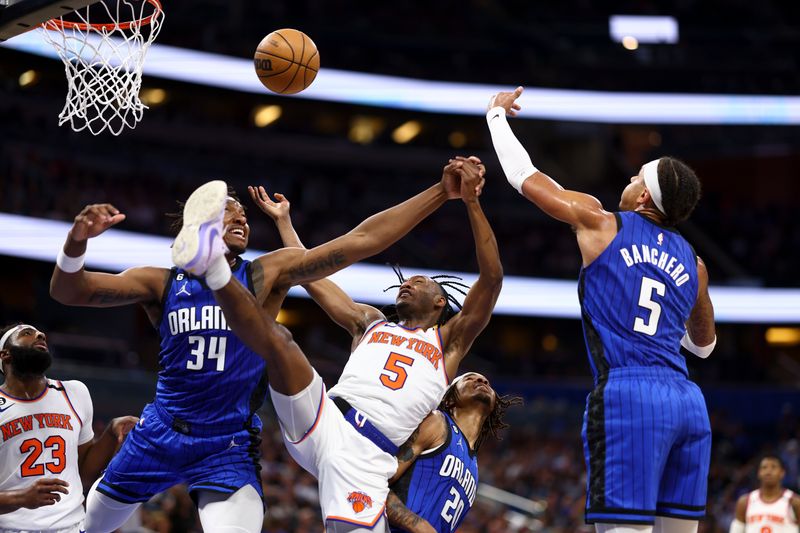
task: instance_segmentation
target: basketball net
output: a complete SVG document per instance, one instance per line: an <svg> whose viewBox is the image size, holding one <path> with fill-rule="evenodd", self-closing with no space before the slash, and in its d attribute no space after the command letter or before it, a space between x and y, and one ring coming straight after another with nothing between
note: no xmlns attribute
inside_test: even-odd
<svg viewBox="0 0 800 533"><path fill-rule="evenodd" d="M160 32L164 16L159 0L101 0L91 12L93 18L102 17L103 23L92 23L90 19L90 7L70 13L78 22L57 18L44 23L40 28L42 35L56 50L64 64L68 87L66 102L59 116L59 126L69 123L75 132L87 129L96 136L106 130L117 136L126 128L134 128L142 118L145 106L139 98L144 60L149 47Z"/></svg>

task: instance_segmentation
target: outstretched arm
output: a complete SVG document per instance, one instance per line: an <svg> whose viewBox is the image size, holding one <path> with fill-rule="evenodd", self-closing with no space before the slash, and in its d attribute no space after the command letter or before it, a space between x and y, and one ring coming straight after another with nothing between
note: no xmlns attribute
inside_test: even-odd
<svg viewBox="0 0 800 533"><path fill-rule="evenodd" d="M502 167L510 184L520 193L550 216L571 225L577 229L599 229L612 215L604 210L599 200L587 194L565 189L555 181L534 166L526 150L514 135L506 119L506 114L515 116L520 107L516 102L524 88L518 87L515 91L497 93L490 102L487 119L494 147Z"/></svg>
<svg viewBox="0 0 800 533"><path fill-rule="evenodd" d="M93 307L111 307L135 303L158 303L169 274L169 269L150 267L142 267L132 268L116 275L86 271L83 267L83 257L86 252L88 239L98 236L107 229L124 220L125 216L110 204L98 204L85 207L76 217L51 278L50 289L51 296L62 304Z"/></svg>
<svg viewBox="0 0 800 533"><path fill-rule="evenodd" d="M405 235L422 220L436 210L449 198L459 198L458 178L453 171L462 165L458 160L446 165L442 181L410 199L400 204L368 218L347 234L309 250L287 249L272 254L279 272L276 282L277 287L303 284L324 278L358 261L376 254L395 242Z"/></svg>
<svg viewBox="0 0 800 533"><path fill-rule="evenodd" d="M338 285L327 279L323 279L302 286L328 315L335 322L350 333L356 343L371 323L384 317L380 311L371 306L354 302ZM276 202L272 200L266 190L262 187L248 187L251 197L258 207L274 221L279 231L284 246L305 248L291 222L290 203L286 197L279 193L274 194Z"/></svg>
<svg viewBox="0 0 800 533"><path fill-rule="evenodd" d="M473 165L465 165L462 170L462 195L467 211L474 239L479 271L479 277L467 294L460 312L442 328L442 334L445 352L445 362L448 375L454 376L461 360L479 334L488 323L502 287L503 271L495 235L481 207L479 198L475 191L474 185L482 178L483 171Z"/></svg>

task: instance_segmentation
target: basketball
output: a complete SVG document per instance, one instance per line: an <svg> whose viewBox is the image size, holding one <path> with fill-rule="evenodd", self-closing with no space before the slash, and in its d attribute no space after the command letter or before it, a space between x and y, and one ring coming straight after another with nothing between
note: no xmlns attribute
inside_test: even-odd
<svg viewBox="0 0 800 533"><path fill-rule="evenodd" d="M254 62L256 72L263 85L268 89L279 94L295 94L307 88L314 80L319 69L320 62L319 53L315 44L307 35L297 29L281 29L268 34L259 44L255 53Z"/></svg>

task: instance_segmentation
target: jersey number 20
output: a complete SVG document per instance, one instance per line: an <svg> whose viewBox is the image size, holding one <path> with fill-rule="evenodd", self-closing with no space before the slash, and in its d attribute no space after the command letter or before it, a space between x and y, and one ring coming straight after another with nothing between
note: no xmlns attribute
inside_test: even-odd
<svg viewBox="0 0 800 533"><path fill-rule="evenodd" d="M449 523L452 531L453 526L457 524L464 510L465 504L456 488L452 487L450 489L450 494L455 497L447 502L441 512L441 516Z"/></svg>
<svg viewBox="0 0 800 533"><path fill-rule="evenodd" d="M649 321L645 322L641 317L635 317L633 330L653 337L657 331L658 323L661 313L661 307L653 298L653 292L662 297L665 295L665 285L659 281L643 276L642 280L638 304L642 307L650 311Z"/></svg>

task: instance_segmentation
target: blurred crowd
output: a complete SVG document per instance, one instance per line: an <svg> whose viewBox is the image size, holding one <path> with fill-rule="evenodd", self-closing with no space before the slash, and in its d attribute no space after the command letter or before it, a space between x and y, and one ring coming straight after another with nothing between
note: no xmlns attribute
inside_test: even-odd
<svg viewBox="0 0 800 533"><path fill-rule="evenodd" d="M70 221L86 204L111 202L127 215L123 229L169 235L172 220L167 214L179 211L177 200L186 198L199 181L198 176L224 175L235 187L248 209L252 248L271 250L281 245L271 220L260 212L247 196L247 184L264 184L270 192L282 192L291 200L294 225L306 245L317 245L348 231L369 215L401 201L438 180L439 168L435 168L426 176L387 168L384 182L404 185L375 188L373 175L356 167L336 167L326 171L304 165L303 161L270 161L268 177L252 169L268 165L200 151L190 156L196 168L218 169L220 161L225 161L225 171L198 171L158 160L170 147L153 147L150 154L145 146L135 144L115 153L71 153L70 149L52 146L46 149L23 142L0 147L0 176L4 176L0 211ZM701 228L704 239L695 242L696 231L687 235L710 266L714 283L741 282L779 286L798 286L795 266L800 260L800 222L792 206L769 202L750 206L714 192L704 197L692 219L691 229ZM484 207L496 233L505 274L575 279L580 266L580 257L569 228L546 217L533 206L526 205L504 182L487 185ZM470 232L465 230L466 218L460 206L446 205L442 213L436 213L395 246L370 260L377 263L396 263L426 268L475 271L474 244ZM621 188L594 187L592 192L602 198L610 209L616 205ZM736 264L735 269L717 267L717 257L722 257L721 265Z"/></svg>
<svg viewBox="0 0 800 533"><path fill-rule="evenodd" d="M497 501L478 496L472 509L459 529L459 533L587 533L594 531L583 523L585 480L585 469L579 431L581 412L545 398L539 398L509 413L511 428L502 432L502 441L487 441L479 452L480 482L512 493L544 505L543 513L531 515ZM777 422L760 428L745 427L723 411L712 411L713 448L709 480L708 513L700 528L700 533L727 533L737 498L758 486L755 473L760 455L768 452L779 454L787 465L786 487L797 489L800 485L800 428L796 412L789 406ZM274 422L271 418L265 424L261 445L261 473L267 508L263 533L323 533L316 481L292 461L282 442ZM127 533L200 533L201 527L194 506L184 486L178 486L153 498L122 532Z"/></svg>

